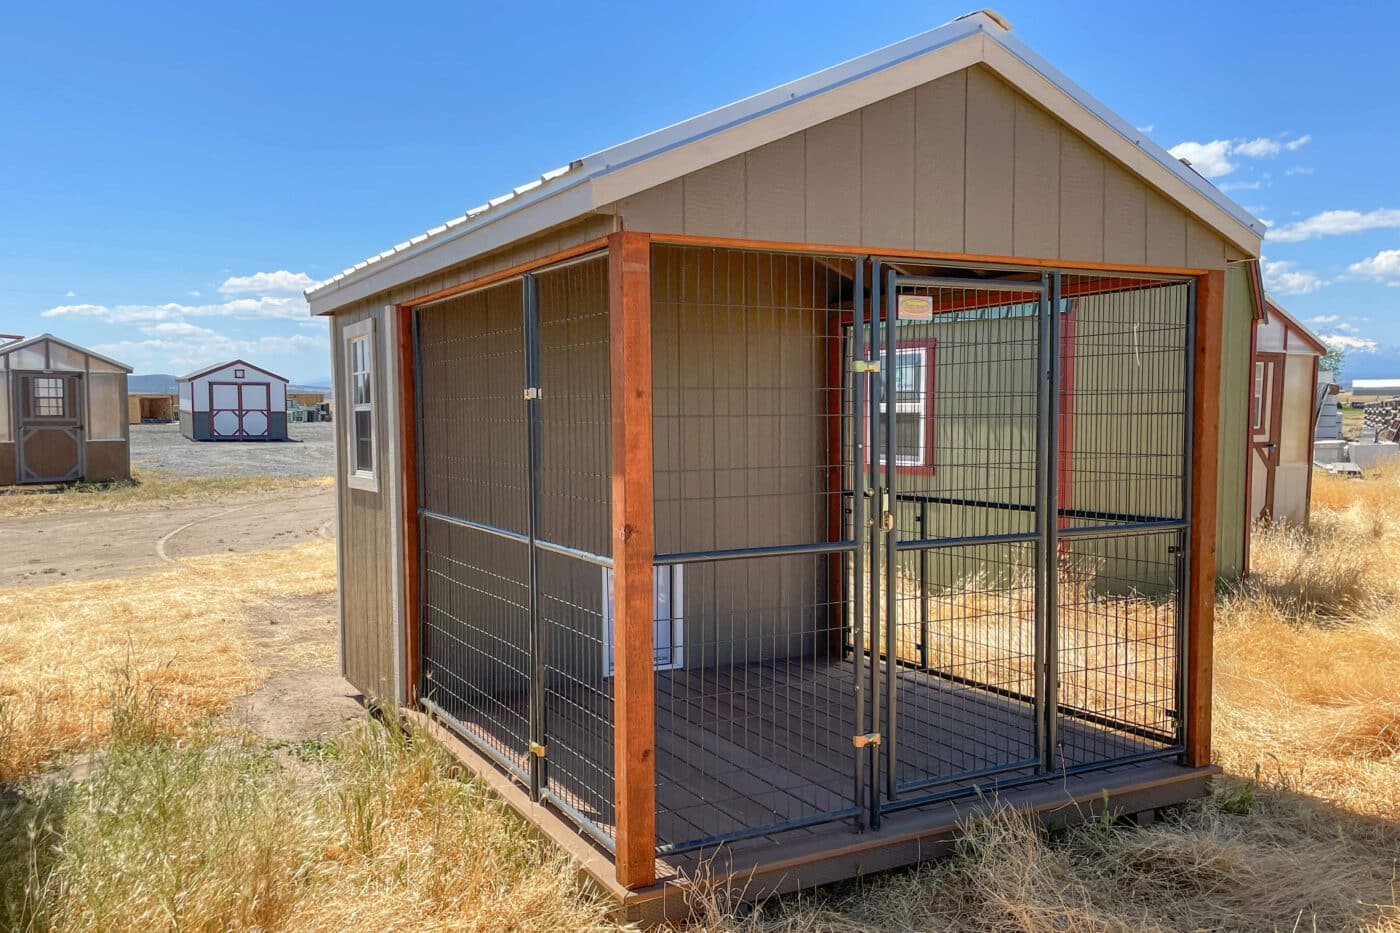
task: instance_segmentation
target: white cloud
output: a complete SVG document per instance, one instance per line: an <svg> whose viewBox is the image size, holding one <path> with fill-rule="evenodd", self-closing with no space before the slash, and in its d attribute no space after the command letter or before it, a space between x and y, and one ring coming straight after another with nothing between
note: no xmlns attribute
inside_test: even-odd
<svg viewBox="0 0 1400 933"><path fill-rule="evenodd" d="M216 304L191 305L174 302L150 305L137 304L109 306L100 304L76 304L55 306L41 312L41 316L52 318L82 318L100 320L116 324L168 321L180 321L189 318L216 317L231 317L243 319L300 319L310 314L306 302L300 297L260 296L234 299Z"/></svg>
<svg viewBox="0 0 1400 933"><path fill-rule="evenodd" d="M1253 181L1245 181L1227 182L1223 183L1218 186L1220 190L1226 192L1238 190L1257 190L1261 188L1261 183L1258 179Z"/></svg>
<svg viewBox="0 0 1400 933"><path fill-rule="evenodd" d="M1354 334L1357 332L1357 328L1349 323L1343 322L1336 325L1336 329L1347 333Z"/></svg>
<svg viewBox="0 0 1400 933"><path fill-rule="evenodd" d="M1173 157L1187 160L1195 169L1208 178L1220 177L1232 173L1238 166L1231 157L1239 157L1256 159L1276 156L1284 150L1295 151L1312 139L1310 134L1286 141L1281 138L1260 137L1247 140L1214 140L1204 143L1192 141L1181 142L1168 150Z"/></svg>
<svg viewBox="0 0 1400 933"><path fill-rule="evenodd" d="M1207 143L1200 143L1191 141L1179 143L1168 150L1174 158L1183 159L1204 176L1211 178L1225 175L1235 171L1236 165L1229 160L1233 144L1227 140L1214 140Z"/></svg>
<svg viewBox="0 0 1400 933"><path fill-rule="evenodd" d="M186 293L188 296L197 298L201 296L201 292L197 290L192 290Z"/></svg>
<svg viewBox="0 0 1400 933"><path fill-rule="evenodd" d="M139 370L173 370L184 372L209 364L236 357L282 357L307 352L328 353L328 340L325 335L317 336L299 334L241 339L209 331L202 334L153 336L143 340L127 340L98 345L93 349L134 366Z"/></svg>
<svg viewBox="0 0 1400 933"><path fill-rule="evenodd" d="M1155 128L1155 124L1150 123L1143 126L1136 127L1138 131L1144 134L1151 134Z"/></svg>
<svg viewBox="0 0 1400 933"><path fill-rule="evenodd" d="M1289 261L1272 261L1262 259L1262 270L1266 291L1278 295L1295 295L1306 294L1317 290L1326 284L1325 280L1310 271L1296 268L1296 263Z"/></svg>
<svg viewBox="0 0 1400 933"><path fill-rule="evenodd" d="M1284 175L1286 176L1309 175L1313 174L1314 170L1312 167L1294 166L1285 170Z"/></svg>
<svg viewBox="0 0 1400 933"><path fill-rule="evenodd" d="M65 293L65 297L69 298L76 297L76 292L70 290Z"/></svg>
<svg viewBox="0 0 1400 933"><path fill-rule="evenodd" d="M1339 315L1317 315L1308 319L1307 323L1318 324L1328 324L1337 322L1339 319Z"/></svg>
<svg viewBox="0 0 1400 933"><path fill-rule="evenodd" d="M1233 146L1233 152L1240 155L1253 158L1259 158L1276 155L1282 150L1282 144L1275 140L1265 137L1250 140L1238 142Z"/></svg>
<svg viewBox="0 0 1400 933"><path fill-rule="evenodd" d="M309 275L300 272L294 273L284 270L270 272L258 272L245 276L233 276L226 279L219 287L219 292L227 296L238 295L290 295L299 296L316 282Z"/></svg>
<svg viewBox="0 0 1400 933"><path fill-rule="evenodd" d="M1319 336L1320 341L1334 349L1367 353L1374 353L1378 348L1378 344L1375 340L1343 334L1325 334Z"/></svg>
<svg viewBox="0 0 1400 933"><path fill-rule="evenodd" d="M1349 266L1346 273L1348 277L1375 279L1379 281L1400 280L1400 249L1384 250L1373 256L1354 263Z"/></svg>
<svg viewBox="0 0 1400 933"><path fill-rule="evenodd" d="M1400 209L1378 209L1364 213L1348 210L1335 210L1321 212L1303 220L1283 225L1269 230L1267 236L1274 241L1298 242L1323 236L1338 235L1375 229L1400 227Z"/></svg>

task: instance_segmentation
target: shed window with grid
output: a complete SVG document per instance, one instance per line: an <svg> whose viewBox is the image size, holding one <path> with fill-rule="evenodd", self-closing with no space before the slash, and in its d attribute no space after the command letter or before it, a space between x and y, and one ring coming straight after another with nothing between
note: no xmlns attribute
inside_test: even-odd
<svg viewBox="0 0 1400 933"><path fill-rule="evenodd" d="M374 381L377 362L374 340L374 321L370 319L347 327L345 333L345 381L349 410L346 459L347 482L350 487L372 491L378 491L375 454L375 398Z"/></svg>
<svg viewBox="0 0 1400 933"><path fill-rule="evenodd" d="M64 380L60 378L36 377L32 383L31 413L35 417L44 417L61 418L65 416L65 399Z"/></svg>
<svg viewBox="0 0 1400 933"><path fill-rule="evenodd" d="M896 462L898 466L928 468L933 466L932 397L935 340L915 342L899 347L896 352L894 416L896 435ZM883 395L884 383L880 382L880 411L883 416L889 412L889 399ZM882 370L887 364L887 354L881 353ZM886 458L882 455L879 462L886 463Z"/></svg>

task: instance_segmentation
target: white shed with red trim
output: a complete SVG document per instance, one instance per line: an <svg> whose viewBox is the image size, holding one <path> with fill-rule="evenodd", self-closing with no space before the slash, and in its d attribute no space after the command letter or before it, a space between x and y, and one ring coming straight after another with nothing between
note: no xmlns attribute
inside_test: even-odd
<svg viewBox="0 0 1400 933"><path fill-rule="evenodd" d="M287 439L286 416L287 379L241 359L237 359L207 367L184 376L178 382L181 434L193 440L217 440L240 441Z"/></svg>

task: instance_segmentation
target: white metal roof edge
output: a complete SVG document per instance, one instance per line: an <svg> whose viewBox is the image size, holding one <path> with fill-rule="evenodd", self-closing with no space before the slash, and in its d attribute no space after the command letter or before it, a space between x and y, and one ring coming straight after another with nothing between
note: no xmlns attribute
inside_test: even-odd
<svg viewBox="0 0 1400 933"><path fill-rule="evenodd" d="M1107 107L1103 102L1070 79L1067 75L1005 29L990 34L1004 48L1032 68L1131 143L1164 165L1174 174L1239 222L1262 237L1266 228L1263 222L1240 206L1202 175L1140 132L1137 128Z"/></svg>
<svg viewBox="0 0 1400 933"><path fill-rule="evenodd" d="M177 384L193 381L215 371L237 365L252 369L285 383L289 383L288 379L269 370L240 358L235 358L205 367L183 376L177 378Z"/></svg>
<svg viewBox="0 0 1400 933"><path fill-rule="evenodd" d="M95 358L129 373L135 372L132 367L95 351L46 332L32 337L0 345L0 355L7 355L16 350L44 340L55 342L79 353Z"/></svg>
<svg viewBox="0 0 1400 933"><path fill-rule="evenodd" d="M998 15L986 10L971 13L921 34L586 156L471 210L461 216L372 257L304 291L315 315L344 304L333 299L342 288L379 274L449 242L453 242L602 176L692 143L979 34L988 37L1127 142L1152 159L1251 233L1262 238L1265 227L1208 181L1146 137L1012 35ZM572 218L548 211L513 237L512 242ZM352 301L400 283L396 280L347 298Z"/></svg>

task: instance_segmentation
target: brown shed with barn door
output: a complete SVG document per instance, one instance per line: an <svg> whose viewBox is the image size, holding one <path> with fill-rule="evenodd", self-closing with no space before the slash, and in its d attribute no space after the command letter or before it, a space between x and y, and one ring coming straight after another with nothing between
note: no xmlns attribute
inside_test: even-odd
<svg viewBox="0 0 1400 933"><path fill-rule="evenodd" d="M97 353L48 334L0 345L0 485L72 482L110 482L130 479L128 424L127 378L131 368Z"/></svg>

